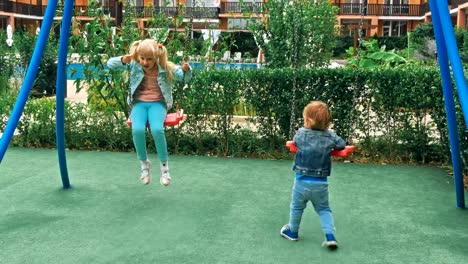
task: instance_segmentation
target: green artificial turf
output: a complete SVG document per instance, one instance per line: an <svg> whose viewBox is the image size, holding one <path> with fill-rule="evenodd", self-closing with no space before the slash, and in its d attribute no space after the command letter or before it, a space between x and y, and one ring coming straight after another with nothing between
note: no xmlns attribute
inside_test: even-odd
<svg viewBox="0 0 468 264"><path fill-rule="evenodd" d="M318 218L310 206L306 209L301 226L299 242L291 242L279 236L279 229L288 222L290 197L293 178L290 161L184 156L170 156L172 183L169 187L162 187L158 180L159 165L152 154L154 182L144 187L139 181L139 164L134 153L122 153L79 151L67 151L68 168L72 189L62 190L56 150L9 148L0 166L0 264L36 263L40 264L103 263L115 264L160 263L366 263L466 263L468 259L468 211L456 208L453 181L446 171L433 167L358 164L335 162L330 180L330 200L335 219L339 249L333 253L321 247L323 236Z"/></svg>

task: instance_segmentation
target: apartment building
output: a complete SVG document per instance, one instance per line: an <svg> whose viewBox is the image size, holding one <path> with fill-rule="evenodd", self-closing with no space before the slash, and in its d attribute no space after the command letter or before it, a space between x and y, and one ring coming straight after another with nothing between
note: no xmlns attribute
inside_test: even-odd
<svg viewBox="0 0 468 264"><path fill-rule="evenodd" d="M357 28L362 28L367 36L377 35L382 36L404 36L419 24L431 20L430 8L427 0L331 0L332 4L338 8L338 25L342 30L342 34L353 34ZM131 4L139 18L138 26L144 30L146 26L146 22L156 12L161 12L171 17L181 13L182 5L185 5L184 18L185 23L192 19L194 30L216 27L225 31L247 31L247 24L249 19L245 17L246 12L261 19L263 11L263 3L269 0L244 0L242 5L239 0L180 0L178 7L176 1L158 0L131 0ZM48 0L0 0L0 28L5 29L8 24L15 28L36 28L42 21ZM448 0L453 24L464 29L467 23L468 0ZM109 15L117 21L121 19L122 9L117 0L101 0L101 4ZM88 15L88 0L75 0L75 12L76 20L80 23L92 19ZM64 0L59 0L60 6ZM60 19L59 14L55 19Z"/></svg>
<svg viewBox="0 0 468 264"><path fill-rule="evenodd" d="M404 36L418 25L431 20L430 8L427 0L332 0L332 3L339 8L338 17L338 24L341 26L342 34L353 34L357 28L363 28L365 36L371 36L375 35L382 36ZM454 25L465 27L465 10L468 5L464 5L467 1L460 0L454 1L447 1L451 7L451 14Z"/></svg>

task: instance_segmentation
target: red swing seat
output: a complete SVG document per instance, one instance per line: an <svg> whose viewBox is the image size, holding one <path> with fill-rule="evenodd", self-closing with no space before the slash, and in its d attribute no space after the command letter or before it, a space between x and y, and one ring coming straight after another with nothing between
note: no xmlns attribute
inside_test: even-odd
<svg viewBox="0 0 468 264"><path fill-rule="evenodd" d="M355 150L355 146L349 145L351 146L346 146L345 149L341 150L332 150L331 155L333 156L342 157L346 157ZM286 143L286 147L288 147L290 151L290 152L295 153L297 152L297 148L294 142L295 141L287 141Z"/></svg>
<svg viewBox="0 0 468 264"><path fill-rule="evenodd" d="M178 111L174 113L170 113L166 115L164 123L164 126L175 126L177 125L182 121L184 117L184 113L183 109L179 109ZM131 126L132 124L131 118L129 118L126 122L128 126ZM149 129L149 125L147 122L147 126Z"/></svg>

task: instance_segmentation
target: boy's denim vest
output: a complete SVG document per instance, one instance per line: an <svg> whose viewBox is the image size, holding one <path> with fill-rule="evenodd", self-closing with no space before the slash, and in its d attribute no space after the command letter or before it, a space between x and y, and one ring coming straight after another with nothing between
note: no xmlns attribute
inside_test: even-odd
<svg viewBox="0 0 468 264"><path fill-rule="evenodd" d="M298 149L294 161L292 169L297 173L307 176L320 177L326 177L330 175L331 171L331 151L335 149L340 150L345 148L345 141L335 133L329 130L324 131L300 128L294 137L294 141Z"/></svg>
<svg viewBox="0 0 468 264"><path fill-rule="evenodd" d="M107 63L108 69L117 70L130 70L130 91L128 99L129 106L132 104L133 96L136 90L142 81L144 77L144 72L142 66L137 62L132 60L129 64L123 64L121 61L122 56L114 57L109 59ZM172 91L171 83L168 80L166 71L158 63L158 68L159 72L158 77L158 84L160 88L165 101L167 110L171 109L173 104ZM184 73L181 66L177 65L174 68L173 73L176 81L182 81L187 82L191 79L192 75L191 69Z"/></svg>

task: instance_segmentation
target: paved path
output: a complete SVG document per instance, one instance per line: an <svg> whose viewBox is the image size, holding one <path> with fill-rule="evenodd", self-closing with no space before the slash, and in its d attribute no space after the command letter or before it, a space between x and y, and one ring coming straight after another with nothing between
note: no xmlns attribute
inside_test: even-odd
<svg viewBox="0 0 468 264"><path fill-rule="evenodd" d="M70 101L77 102L87 102L88 92L87 94L86 89L82 89L78 94L76 91L76 85L75 85L73 80L67 80L67 95L66 99Z"/></svg>

